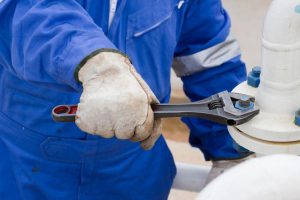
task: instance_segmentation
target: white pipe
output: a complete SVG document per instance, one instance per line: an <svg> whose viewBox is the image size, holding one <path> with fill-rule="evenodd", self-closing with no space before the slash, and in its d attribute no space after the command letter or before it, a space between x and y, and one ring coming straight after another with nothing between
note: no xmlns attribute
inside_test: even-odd
<svg viewBox="0 0 300 200"><path fill-rule="evenodd" d="M202 166L189 164L181 163L176 162L177 174L174 181L172 188L175 189L184 190L194 192L200 192L202 188L203 188L207 177L210 170L210 167L206 166Z"/></svg>
<svg viewBox="0 0 300 200"><path fill-rule="evenodd" d="M272 3L265 20L262 43L262 67L261 83L258 89L257 99L262 111L275 114L294 116L295 111L300 108L300 29L300 0L274 0Z"/></svg>
<svg viewBox="0 0 300 200"><path fill-rule="evenodd" d="M300 200L300 192L299 188L300 182L300 175L299 171L300 167L300 160L299 156L287 155L272 155L249 160L229 170L218 177L207 186L203 190L198 196L197 200Z"/></svg>

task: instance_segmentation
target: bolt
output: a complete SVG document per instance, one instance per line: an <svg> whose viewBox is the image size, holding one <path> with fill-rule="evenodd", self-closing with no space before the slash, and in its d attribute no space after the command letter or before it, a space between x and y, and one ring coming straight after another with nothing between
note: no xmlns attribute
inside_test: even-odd
<svg viewBox="0 0 300 200"><path fill-rule="evenodd" d="M238 102L241 107L245 108L249 107L251 102L249 97L245 96L243 96Z"/></svg>
<svg viewBox="0 0 300 200"><path fill-rule="evenodd" d="M259 86L260 82L261 67L255 66L257 67L253 67L252 70L248 75L248 77L247 81L248 85L256 88Z"/></svg>
<svg viewBox="0 0 300 200"><path fill-rule="evenodd" d="M252 70L252 74L256 77L260 77L261 71L261 67L257 66L255 67L253 67Z"/></svg>
<svg viewBox="0 0 300 200"><path fill-rule="evenodd" d="M251 98L247 96L242 96L244 97L240 97L242 98L238 100L235 104L235 108L243 111L246 111L251 109L254 108L254 104L251 100Z"/></svg>
<svg viewBox="0 0 300 200"><path fill-rule="evenodd" d="M295 117L294 121L295 125L300 126L300 109L295 113Z"/></svg>
<svg viewBox="0 0 300 200"><path fill-rule="evenodd" d="M300 5L297 5L295 8L295 12L298 13L300 13Z"/></svg>

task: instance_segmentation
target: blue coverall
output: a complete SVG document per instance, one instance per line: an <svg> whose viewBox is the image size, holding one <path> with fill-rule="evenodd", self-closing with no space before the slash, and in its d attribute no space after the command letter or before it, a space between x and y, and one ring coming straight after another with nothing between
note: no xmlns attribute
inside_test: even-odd
<svg viewBox="0 0 300 200"><path fill-rule="evenodd" d="M51 109L58 104L77 104L83 87L74 78L74 70L84 58L100 48L117 49L128 55L136 68L161 102L168 102L170 97L170 76L172 63L175 71L183 80L185 92L192 101L201 99L223 90L229 90L245 79L245 66L240 60L239 44L230 36L230 20L220 0L119 0L115 16L110 27L108 25L109 0L0 0L0 93L1 97L0 110L0 198L4 200L79 199L143 199L158 200L167 198L176 171L173 159L162 136L151 151L145 151L140 148L138 143L114 139L105 139L87 134L79 130L74 123L55 123L51 118ZM191 144L201 149L207 160L234 159L247 155L248 151L240 151L229 135L225 126L219 125L203 120L187 118L183 120L191 130L190 140Z"/></svg>

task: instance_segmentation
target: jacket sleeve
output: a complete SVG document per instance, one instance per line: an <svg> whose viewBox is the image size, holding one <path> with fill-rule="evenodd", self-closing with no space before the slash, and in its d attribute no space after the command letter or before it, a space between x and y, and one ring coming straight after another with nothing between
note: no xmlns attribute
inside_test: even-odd
<svg viewBox="0 0 300 200"><path fill-rule="evenodd" d="M98 49L105 48L115 48L113 44L106 38L103 32L93 21L84 9L74 0L66 0L62 1L54 0L24 0L20 1L10 0L5 0L0 2L0 22L1 26L0 33L0 65L20 78L28 81L69 85L75 89L80 89L80 85L74 79L74 70L81 60L88 55Z"/></svg>
<svg viewBox="0 0 300 200"><path fill-rule="evenodd" d="M228 15L223 8L220 0L212 0L208 1L196 0L190 2L189 6L186 10L176 51L173 66L176 73L182 79L186 95L193 101L197 101L219 92L226 90L231 91L236 85L245 80L246 76L245 64L240 59L240 51L238 43L230 34L230 20ZM228 133L226 126L221 125L204 120L192 118L183 118L183 121L187 124L190 129L190 143L194 146L200 148L204 154L207 160L230 159L234 159L244 156L249 152L237 146Z"/></svg>

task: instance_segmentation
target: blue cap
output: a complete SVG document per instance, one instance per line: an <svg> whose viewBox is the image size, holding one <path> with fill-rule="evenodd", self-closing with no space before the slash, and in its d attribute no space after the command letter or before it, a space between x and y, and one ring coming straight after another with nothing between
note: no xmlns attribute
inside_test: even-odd
<svg viewBox="0 0 300 200"><path fill-rule="evenodd" d="M251 72L248 75L247 81L248 85L253 87L258 88L258 87L260 83L260 77L261 71L261 67L257 66L255 67L253 67Z"/></svg>
<svg viewBox="0 0 300 200"><path fill-rule="evenodd" d="M295 120L294 121L295 125L300 126L300 110L298 110L295 114Z"/></svg>

